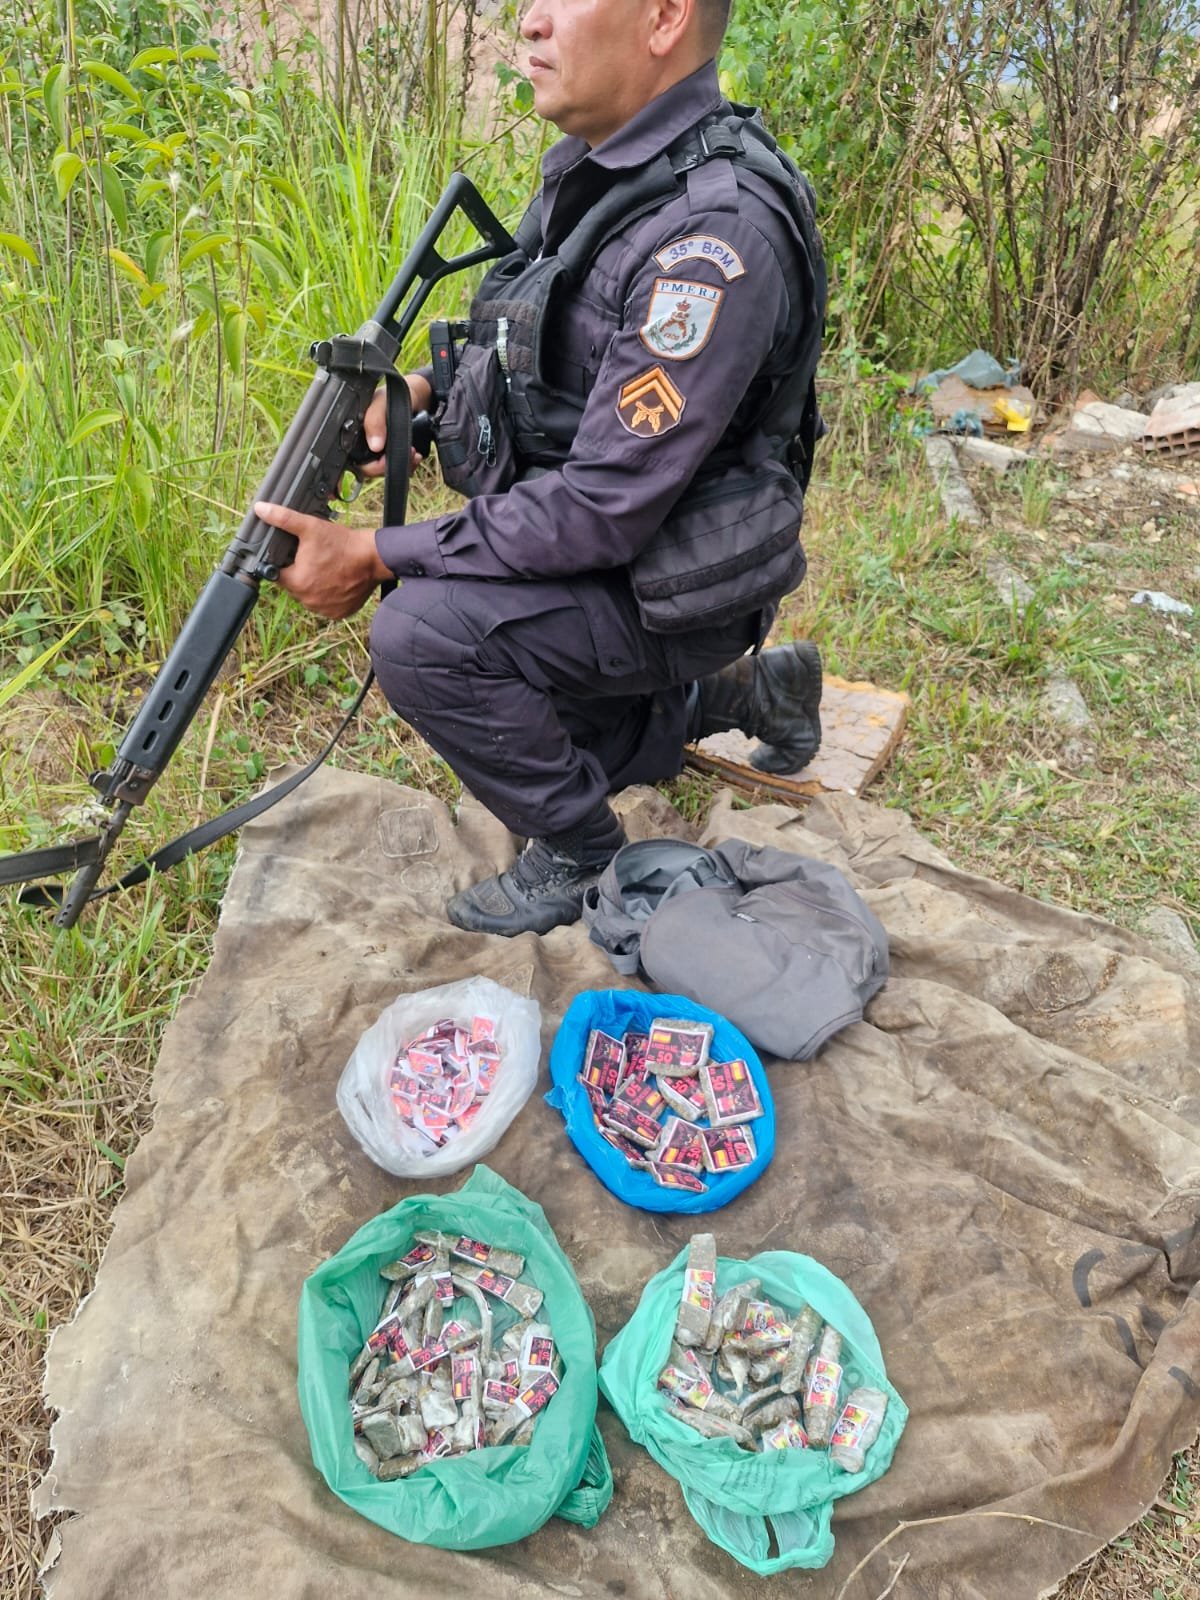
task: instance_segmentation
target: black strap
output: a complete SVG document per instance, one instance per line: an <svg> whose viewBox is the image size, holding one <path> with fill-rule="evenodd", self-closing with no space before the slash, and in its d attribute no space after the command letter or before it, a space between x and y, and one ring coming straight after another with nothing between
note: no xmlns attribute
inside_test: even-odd
<svg viewBox="0 0 1200 1600"><path fill-rule="evenodd" d="M62 845L30 850L17 854L0 857L0 887L76 871L98 859L100 843L99 836Z"/></svg>
<svg viewBox="0 0 1200 1600"><path fill-rule="evenodd" d="M350 709L324 749L306 766L271 789L207 821L159 848L110 884L92 891L89 902L143 883L153 871L162 872L234 832L288 796L324 763L361 707L374 681L374 670L369 670ZM361 341L341 337L327 342L330 349L319 357L319 364L356 371L381 371L387 382L387 437L384 491L386 526L405 522L412 433L411 400L406 382L390 363L383 369L364 358ZM97 837L62 846L26 852L0 859L0 885L20 883L71 872L96 860L101 842ZM19 895L20 904L56 909L64 897L63 887L38 884ZM381 597L394 589L394 579L381 584Z"/></svg>
<svg viewBox="0 0 1200 1600"><path fill-rule="evenodd" d="M521 219L513 236L515 245L529 260L533 260L540 252L542 240L541 221L542 193L540 189Z"/></svg>
<svg viewBox="0 0 1200 1600"><path fill-rule="evenodd" d="M285 798L323 764L360 708L375 676L370 671L348 712L325 748L301 770L264 793L209 820L156 850L113 882L91 892L89 902L135 886L147 880L153 872L163 872L240 828ZM23 891L19 898L21 904L56 909L65 894L61 886L38 885ZM71 862L44 868L40 871L27 870L20 874L0 881L17 882L74 870ZM84 840L79 847L63 847L59 855L77 848L85 850L76 865L81 866L95 859L99 840ZM53 850L11 857L11 861L29 865L34 854L53 855Z"/></svg>
<svg viewBox="0 0 1200 1600"><path fill-rule="evenodd" d="M626 181L619 182L586 213L556 249L555 254L570 278L580 278L608 235L625 226L634 218L658 205L663 198L679 190L679 182L668 154L662 153Z"/></svg>

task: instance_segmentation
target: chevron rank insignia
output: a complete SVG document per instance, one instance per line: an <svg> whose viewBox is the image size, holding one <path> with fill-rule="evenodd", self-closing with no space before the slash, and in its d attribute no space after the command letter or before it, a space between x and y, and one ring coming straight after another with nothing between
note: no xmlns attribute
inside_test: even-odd
<svg viewBox="0 0 1200 1600"><path fill-rule="evenodd" d="M622 425L631 433L640 437L660 437L679 423L686 400L661 366L656 365L624 385L619 394L616 409Z"/></svg>

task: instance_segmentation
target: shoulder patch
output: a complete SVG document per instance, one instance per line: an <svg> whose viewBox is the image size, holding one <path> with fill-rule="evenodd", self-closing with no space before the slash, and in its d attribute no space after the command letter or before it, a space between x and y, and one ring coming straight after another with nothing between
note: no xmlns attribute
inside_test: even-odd
<svg viewBox="0 0 1200 1600"><path fill-rule="evenodd" d="M745 275L744 263L736 250L718 237L706 234L694 234L672 241L657 252L654 258L659 267L666 271L688 260L697 259L710 262L719 268L727 281Z"/></svg>
<svg viewBox="0 0 1200 1600"><path fill-rule="evenodd" d="M725 293L723 289L680 279L661 277L655 280L646 323L639 330L640 341L653 353L669 360L685 360L696 356L705 346L712 332Z"/></svg>
<svg viewBox="0 0 1200 1600"><path fill-rule="evenodd" d="M628 432L640 437L660 436L678 424L686 403L685 398L661 367L654 366L625 384L620 391L616 406L617 415Z"/></svg>

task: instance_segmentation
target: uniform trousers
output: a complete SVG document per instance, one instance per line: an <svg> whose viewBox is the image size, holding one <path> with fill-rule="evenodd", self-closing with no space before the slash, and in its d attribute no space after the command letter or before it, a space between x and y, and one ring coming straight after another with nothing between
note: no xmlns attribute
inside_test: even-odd
<svg viewBox="0 0 1200 1600"><path fill-rule="evenodd" d="M652 634L642 626L627 578L619 571L563 580L406 579L382 601L371 624L370 652L380 686L393 709L427 740L473 794L513 832L525 838L566 833L592 816L607 796L631 784L656 782L681 771L686 728L686 693L691 682L731 663L759 642L771 618L760 611L726 625L675 634Z"/></svg>

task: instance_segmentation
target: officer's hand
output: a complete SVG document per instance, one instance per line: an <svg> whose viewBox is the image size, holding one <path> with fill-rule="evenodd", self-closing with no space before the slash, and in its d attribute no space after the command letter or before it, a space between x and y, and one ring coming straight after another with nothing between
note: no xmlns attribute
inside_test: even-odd
<svg viewBox="0 0 1200 1600"><path fill-rule="evenodd" d="M385 447L387 406L386 401L386 387L381 387L374 395L364 416L364 432L368 448L376 454L376 459L367 462L359 469L365 479L384 475L386 465L381 453ZM419 373L406 374L413 414L430 408L432 401L432 389L426 378ZM410 471L414 470L424 458L414 449L410 456Z"/></svg>
<svg viewBox="0 0 1200 1600"><path fill-rule="evenodd" d="M394 576L377 554L374 528L352 528L261 500L255 504L255 514L262 520L296 537L299 541L294 563L280 571L279 584L306 608L320 616L337 620L359 611L379 582Z"/></svg>

